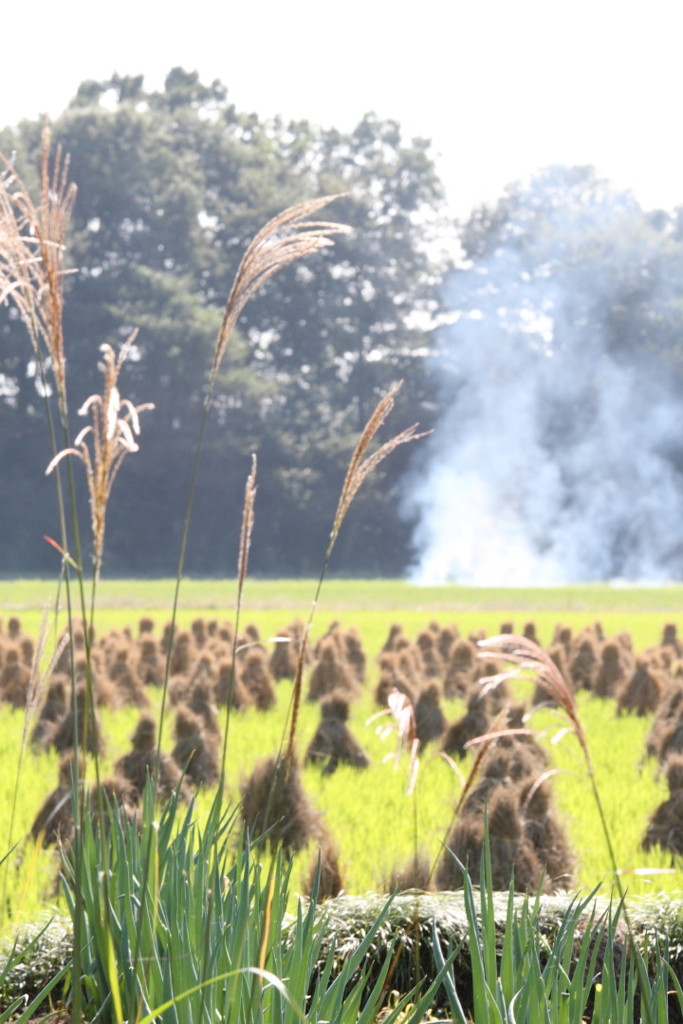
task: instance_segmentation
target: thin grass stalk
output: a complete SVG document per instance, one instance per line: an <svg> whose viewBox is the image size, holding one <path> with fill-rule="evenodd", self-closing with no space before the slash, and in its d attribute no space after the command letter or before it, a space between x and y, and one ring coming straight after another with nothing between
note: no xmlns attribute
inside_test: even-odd
<svg viewBox="0 0 683 1024"><path fill-rule="evenodd" d="M250 299L268 279L281 269L314 252L332 245L332 235L350 232L348 225L331 222L309 221L305 219L341 196L333 195L300 203L284 211L266 224L251 242L239 266L225 307L222 321L216 340L212 365L209 374L197 443L194 455L187 504L184 519L173 596L169 640L162 691L157 762L159 762L162 742L163 715L166 705L171 656L179 603L179 596L184 567L198 474L200 466L207 423L217 376L231 335L243 310Z"/></svg>
<svg viewBox="0 0 683 1024"><path fill-rule="evenodd" d="M256 482L257 460L253 453L251 468L245 487L243 506L237 572L237 587L235 617L231 659L231 668L226 705L226 720L224 728L220 774L217 793L214 803L216 822L220 822L222 811L230 721L236 669L238 640L244 585L246 579L254 516L254 507L256 492ZM207 922L205 933L206 948L203 963L208 971L209 964L208 945L214 911L214 903L215 895L213 891L209 894ZM267 933L270 921L270 906L272 902L272 880L264 928L259 966L262 970L264 966L263 958ZM208 989L204 988L201 993L200 1018L205 1014L205 1001ZM159 758L160 746L156 749Z"/></svg>
<svg viewBox="0 0 683 1024"><path fill-rule="evenodd" d="M63 326L64 278L67 272L64 262L66 236L76 196L76 186L68 181L69 157L63 157L59 146L50 167L51 142L49 126L45 121L41 141L40 198L38 208L32 201L28 191L10 163L3 159L5 170L2 176L0 192L0 301L13 300L28 332L40 378L53 457L57 457L56 431L50 403L43 344L50 359L57 392L59 417L66 441L68 434L68 408ZM68 551L68 535L61 477L56 474L57 503L63 551ZM77 567L82 565L73 481L70 477L70 501ZM85 623L85 598L81 588L81 607Z"/></svg>
<svg viewBox="0 0 683 1024"><path fill-rule="evenodd" d="M76 186L68 181L69 157L62 159L61 148L57 149L51 171L50 164L50 131L46 121L43 128L41 143L40 197L39 208L32 202L28 190L9 162L3 158L4 172L0 178L0 302L13 300L29 335L40 379L53 458L57 456L56 430L49 397L51 390L47 381L43 344L50 359L57 391L59 419L66 439L68 435L68 409L63 327L64 277L67 272L64 263L66 235L76 196ZM63 551L69 550L64 498L60 475L56 474L57 505ZM82 565L74 491L70 486L71 511L77 564ZM81 593L81 602L85 618L85 600Z"/></svg>
<svg viewBox="0 0 683 1024"><path fill-rule="evenodd" d="M84 636L86 676L83 737L79 737L79 726L75 670L74 623L69 564L64 563L71 667L71 702L74 725L74 764L73 785L75 790L72 801L74 818L75 896L73 920L74 940L71 1024L82 1024L82 995L81 980L83 972L82 959L85 908L82 883L84 866L83 841L83 826L86 814L86 785L88 731L95 708L92 662L92 647L96 600L97 579L93 577L88 615L87 608L80 530L77 508L75 483L72 457L67 456L66 467L74 544L76 579ZM104 812L99 753L94 759L95 782L97 789L98 811L101 828L104 822ZM109 865L105 848L102 869L103 883L109 909ZM68 437L68 424L63 420L64 437ZM67 544L66 528L63 542ZM82 759L78 754L82 746ZM59 480L59 468L55 476Z"/></svg>
<svg viewBox="0 0 683 1024"><path fill-rule="evenodd" d="M6 160L0 199L0 301L12 298L28 331L39 373L53 458L58 450L43 351L42 340L50 357L57 391L59 418L66 441L68 437L68 409L62 321L65 237L76 194L75 185L68 185L68 157L63 162L59 148L50 174L50 133L46 122L42 137L40 206L37 210L23 184ZM81 605L85 622L85 600L81 567L80 544L73 477L69 466L69 494L77 562L79 568ZM55 476L59 523L63 550L69 547L64 495L58 472ZM76 886L78 911L74 920L74 974L80 979L80 924L82 907ZM73 616L68 569L65 565L65 587L73 667ZM82 811L79 795L74 793L74 825L76 840L80 833ZM75 988L72 1012L72 1021L81 1020L80 982ZM76 779L80 777L77 734L74 754ZM72 670L72 709L75 715L75 683ZM7 189L13 185L16 190L11 194Z"/></svg>
<svg viewBox="0 0 683 1024"><path fill-rule="evenodd" d="M47 469L48 474L66 458L74 535L76 539L78 562L76 568L80 594L86 658L86 678L83 734L79 739L74 669L73 616L69 601L69 621L72 661L72 709L75 726L75 774L77 791L74 827L74 844L78 879L81 866L82 826L85 810L85 789L79 786L80 779L85 779L85 772L81 772L78 751L80 739L83 750L83 765L88 745L89 730L94 728L94 701L92 663L92 651L97 591L103 557L107 508L113 483L126 454L139 449L133 437L139 433L138 413L150 405L136 407L119 396L118 379L121 367L135 335L131 334L117 356L109 345L102 346L104 382L103 395L92 395L80 410L82 415L92 410L92 424L80 432L73 447L65 447L54 456ZM89 607L86 603L72 463L75 456L84 463L89 493L93 539L93 568ZM101 786L100 758L96 751L94 762L99 821L104 828L106 806ZM106 846L102 868L105 914L110 912L109 890L110 880ZM76 919L79 923L83 907L79 895L81 885L76 883ZM86 438L92 439L92 455L86 443ZM69 574L67 569L67 595Z"/></svg>
<svg viewBox="0 0 683 1024"><path fill-rule="evenodd" d="M209 373L197 443L194 454L187 503L184 518L173 594L169 640L162 691L158 749L161 750L163 715L166 704L172 646L175 633L181 583L183 575L197 480L202 456L205 434L217 376L228 344L240 316L248 302L266 281L280 270L296 261L333 244L332 236L351 232L349 226L333 222L312 222L305 219L341 196L331 195L297 204L280 213L260 230L249 245L240 263L231 288L215 343L213 360Z"/></svg>
<svg viewBox="0 0 683 1024"><path fill-rule="evenodd" d="M366 455L369 447L394 406L394 399L403 383L398 381L379 402L369 419L353 452L345 476L316 587L307 622L302 635L289 713L289 723L285 759L288 771L293 762L295 754L295 742L302 691L304 669L308 640L333 551L341 526L355 496L364 481L391 452L401 445L418 439L426 435L416 433L417 423L406 429L383 444L371 454Z"/></svg>
<svg viewBox="0 0 683 1024"><path fill-rule="evenodd" d="M75 726L74 761L76 776L80 778L79 738L74 667L74 649L73 638L74 616L69 567L69 562L76 572L78 596L85 635L86 681L86 704L85 719L87 724L94 704L93 698L91 652L92 625L94 610L94 593L91 602L90 620L86 611L87 607L81 543L72 461L67 457L66 462L70 517L74 546L74 559L69 554L69 545L65 496L59 469L54 473L58 516L61 540L62 564L67 611L71 670L71 705ZM47 415L48 429L53 460L57 457L58 451L55 425L48 395L42 348L37 350L37 361L44 386L44 403ZM60 400L60 421L65 445L68 445L68 407L66 390ZM80 827L81 810L79 805L74 823L76 835ZM87 744L87 733L82 738L84 752ZM58 610L59 588L56 606L56 615ZM96 761L96 769L100 768Z"/></svg>
<svg viewBox="0 0 683 1024"><path fill-rule="evenodd" d="M87 447L69 448L68 406L62 318L65 235L75 196L75 186L68 185L68 156L63 162L58 148L51 173L49 129L43 131L40 206L36 209L22 183L13 208L6 203L6 192L2 193L3 239L10 238L14 262L8 273L15 273L14 282L8 282L6 264L0 265L0 283L6 282L2 297L11 296L17 304L32 343L47 412L48 428L53 453L48 472L66 456L69 503L75 561L68 554L69 546L64 494L59 470L55 475L58 511L61 534L72 672L72 711L74 718L74 849L76 868L74 931L75 945L72 1020L80 1020L81 930L83 906L81 898L82 856L82 828L85 812L85 757L94 709L92 666L92 648L97 586L101 564L104 536L104 518L109 493L123 454L115 449L123 420L118 419L115 432L110 431L112 408L117 414L119 406L116 379L130 340L117 359L107 350L104 400L94 396L85 405L99 403L104 416L91 427L96 443L95 456L104 455L94 467L89 463ZM94 568L90 599L86 600L81 543L71 456L78 455L91 471L87 478L91 486L91 507L93 523ZM73 636L74 620L68 559L76 570L85 644L86 670L85 707L82 736L77 715ZM58 451L41 338L49 354L56 383L59 417L64 438L62 450ZM95 756L94 763L101 823L104 819L99 756ZM136 447L123 430L123 453ZM128 403L123 403L135 426L138 411ZM102 864L105 890L109 883L108 864ZM35 242L36 256L32 258L28 249ZM82 744L83 762L79 755Z"/></svg>
<svg viewBox="0 0 683 1024"><path fill-rule="evenodd" d="M159 716L159 727L157 747L157 773L161 754L163 721L165 713L168 693L168 683L170 675L170 666L172 655L180 596L180 590L183 574L196 487L208 418L209 404L208 400L204 405L196 447L194 452L188 496L181 537L178 562L173 593L164 675L161 697L161 704Z"/></svg>
<svg viewBox="0 0 683 1024"><path fill-rule="evenodd" d="M386 457L400 445L417 439L425 435L416 433L417 424L401 432L383 444L371 454L367 455L368 449L393 407L395 397L401 386L401 381L393 386L380 401L367 423L355 448L347 469L309 614L300 642L293 689L280 747L274 766L273 781L269 792L263 821L269 822L276 786L280 760L284 749L284 782L286 783L296 761L295 744L308 642L323 585L339 530L354 498L365 479Z"/></svg>
<svg viewBox="0 0 683 1024"><path fill-rule="evenodd" d="M230 721L237 665L238 642L242 608L244 586L246 578L254 519L254 506L256 494L256 480L257 462L256 455L252 454L251 470L246 483L243 503L237 575L237 586L234 627L234 636L232 645L230 677L226 702L226 719L223 737L221 765L219 783L219 794L222 795L225 783L226 766Z"/></svg>
<svg viewBox="0 0 683 1024"><path fill-rule="evenodd" d="M271 936L272 908L274 894L275 878L273 866L275 858L271 858L271 864L269 871L265 912L263 916L263 924L262 937L259 950L259 967L263 969L267 960L268 952L268 948Z"/></svg>
<svg viewBox="0 0 683 1024"><path fill-rule="evenodd" d="M266 280L280 269L313 252L332 244L331 235L349 232L349 228L344 225L322 222L308 222L304 219L338 197L332 196L300 204L285 211L266 225L257 235L248 248L239 266L225 309L217 339L204 402L198 439L194 455L174 588L168 646L166 657L157 744L156 775L160 764L163 724L180 592L197 481L207 423L216 379L229 339L246 304ZM254 459L245 494L238 569L238 597L236 616L239 621L243 588L246 572L252 525L256 464ZM229 695L223 747L218 801L220 806L224 785L230 715L231 692ZM234 686L236 663L236 645L238 629L236 624L233 648L230 691ZM136 938L136 959L140 943Z"/></svg>
<svg viewBox="0 0 683 1024"><path fill-rule="evenodd" d="M506 711L502 711L491 724L489 730L479 738L477 745L477 752L462 786L461 791L443 838L441 845L441 849L433 861L428 877L428 884L431 884L443 850L448 849L448 842L465 802L470 793L479 773L480 768L486 754L493 742L502 734L502 726L508 717Z"/></svg>
<svg viewBox="0 0 683 1024"><path fill-rule="evenodd" d="M635 940L635 933L626 902L626 891L623 886L587 740L578 712L573 693L550 656L531 640L511 634L504 634L479 641L478 646L482 648L482 657L495 652L519 667L504 675L510 677L519 676L521 671L530 671L534 673L539 683L564 711L579 742L608 854L612 871L612 878L617 890L625 921L631 954L634 958L643 997L648 990L649 983L646 971ZM645 1000L645 1017L647 1024L654 1024L649 1005Z"/></svg>
<svg viewBox="0 0 683 1024"><path fill-rule="evenodd" d="M332 244L332 235L350 232L349 226L331 222L310 222L305 219L339 196L328 196L294 205L268 222L255 237L247 249L236 274L224 311L214 350L214 355L208 378L197 442L193 457L190 481L181 537L173 594L168 644L162 689L157 742L156 767L154 777L158 776L161 755L164 716L167 702L170 668L182 581L198 476L215 383L230 337L247 302L265 282L279 270L300 259ZM238 591L240 595L246 573L247 538L246 551L240 546L239 578ZM221 773L221 791L223 787L228 726L226 722ZM139 934L135 943L134 968L139 954ZM235 668L233 651L233 683ZM148 867L148 860L145 866L145 880Z"/></svg>
<svg viewBox="0 0 683 1024"><path fill-rule="evenodd" d="M256 491L256 479L257 461L256 456L252 454L252 467L245 486L237 572L237 591L233 641L232 646L230 678L226 704L226 720L224 730L222 749L221 766L218 789L212 810L218 823L222 813L229 731L236 670L239 631L244 584L246 579L254 516L254 506ZM209 923L207 927L207 942L211 921L212 897L209 906ZM208 963L208 956L203 962Z"/></svg>
<svg viewBox="0 0 683 1024"><path fill-rule="evenodd" d="M421 937L419 913L419 898L416 893L415 899L413 917L413 941L414 951L413 965L415 984L419 983L420 977L420 957ZM418 837L418 816L417 787L415 786L410 794L412 799L413 821L413 870L415 874L417 870L419 842Z"/></svg>
<svg viewBox="0 0 683 1024"><path fill-rule="evenodd" d="M74 448L66 447L54 456L48 467L48 473L66 459L72 524L75 547L77 580L84 634L86 672L83 735L79 737L76 694L73 634L74 622L69 583L70 575L68 565L65 574L71 654L72 680L72 711L74 719L74 772L75 776L74 847L76 862L76 894L74 932L75 961L73 974L80 980L80 933L81 918L84 908L81 897L83 823L86 811L85 775L89 730L94 729L94 713L95 705L92 664L92 648L97 598L97 589L103 556L106 510L113 482L125 453L138 448L123 430L123 444L116 450L116 441L128 415L133 418L135 433L137 412L144 407L133 408L130 403L119 402L117 384L118 374L132 338L123 347L117 360L108 345L105 352L105 384L103 397L91 396L81 411L93 407L100 410L101 418L93 416L93 427L80 432ZM77 456L84 462L90 495L94 551L89 603L86 599L85 584L72 459ZM97 751L93 760L100 827L104 827L106 806L101 785L100 757ZM102 879L105 913L110 913L108 847L103 847ZM83 439L91 430L95 438L92 461ZM75 1000L80 1000L80 981L77 981ZM72 1019L75 1024L80 1007L76 1004ZM127 410L122 419L118 417L121 405ZM78 747L83 751L82 771ZM64 433L67 434L67 423L63 422Z"/></svg>

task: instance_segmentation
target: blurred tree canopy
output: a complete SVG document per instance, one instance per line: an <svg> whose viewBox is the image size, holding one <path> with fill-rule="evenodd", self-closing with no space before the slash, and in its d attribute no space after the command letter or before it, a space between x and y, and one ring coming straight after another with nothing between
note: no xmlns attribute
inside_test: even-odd
<svg viewBox="0 0 683 1024"><path fill-rule="evenodd" d="M196 74L175 68L160 91L146 91L142 75L85 82L53 128L53 142L69 154L78 192L71 232L65 323L71 410L101 387L97 350L104 341L118 347L134 327L140 330L120 383L125 398L157 405L144 419L140 451L126 463L109 508L105 574L167 574L174 573L194 447L218 326L235 271L250 240L271 217L303 198L341 194L323 213L354 227L331 247L275 276L247 307L229 347L214 392L186 566L192 574L229 574L235 565L244 483L255 451L260 470L250 571L269 575L312 574L318 572L349 455L379 396L399 378L405 382L388 430L395 432L418 420L425 430L439 421L439 403L458 401L457 345L435 343L434 325L445 312L468 322L468 338L492 332L543 349L552 317L552 345L582 345L588 362L596 331L617 359L657 358L671 368L669 387L681 389L683 306L679 285L683 260L683 211L651 213L586 167L547 169L528 183L511 185L497 202L475 210L461 225L447 219L444 191L426 140L404 140L399 125L368 115L349 133L238 112L220 81L205 86ZM50 456L35 363L22 326L9 306L0 308L0 450L5 496L0 523L0 570L5 574L54 572L54 553L40 538L57 532L53 482L42 475ZM363 487L339 538L332 571L349 574L400 574L411 560L411 523L398 514L406 467L426 456L404 448L395 453ZM42 124L28 122L0 132L0 152L14 155L17 168L36 194ZM458 241L461 252L456 266L447 254ZM83 424L73 413L72 439ZM560 423L560 402L550 419Z"/></svg>
<svg viewBox="0 0 683 1024"><path fill-rule="evenodd" d="M128 461L111 501L104 569L109 574L174 572L191 464L215 339L232 279L249 241L272 216L299 200L343 192L323 213L354 228L327 250L277 275L250 303L229 346L213 398L187 564L193 574L231 573L236 558L242 495L251 453L257 452L260 472L251 571L272 574L308 574L319 569L349 455L379 396L397 379L406 380L389 428L395 432L417 420L429 424L435 404L426 359L427 325L438 311L444 260L432 255L444 193L425 140L404 141L398 125L369 115L349 134L237 112L221 82L203 85L196 74L175 68L159 92L146 92L142 76L83 83L66 111L52 127L53 144L70 155L70 175L79 187L71 233L65 324L71 410L101 387L97 352L103 341L118 347L134 327L140 332L121 377L122 393L136 403L153 400L157 409L144 418L140 451ZM52 481L42 479L50 455L31 349L12 310L0 310L0 402L3 471L7 495L0 541L3 573L53 571L54 555L40 537L56 532ZM396 516L398 481L407 457L400 452L364 489L340 542L334 569L350 573L398 573L405 564L409 527ZM0 152L12 154L22 178L36 186L42 124L28 122L0 134ZM83 424L74 418L72 438Z"/></svg>

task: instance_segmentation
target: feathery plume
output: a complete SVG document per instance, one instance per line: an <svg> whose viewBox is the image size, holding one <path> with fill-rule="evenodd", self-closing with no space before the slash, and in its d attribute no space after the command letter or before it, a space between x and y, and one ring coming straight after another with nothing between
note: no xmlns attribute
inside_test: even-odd
<svg viewBox="0 0 683 1024"><path fill-rule="evenodd" d="M246 576L249 551L254 520L254 507L256 492L256 480L257 460L256 455L252 454L251 470L245 486L238 564L238 591L241 598L244 581Z"/></svg>
<svg viewBox="0 0 683 1024"><path fill-rule="evenodd" d="M303 672L306 657L308 637L331 555L343 520L353 500L364 480L386 457L400 445L416 440L427 435L415 433L416 424L399 433L379 447L373 454L366 456L368 448L380 428L393 408L395 396L402 385L398 381L379 402L364 429L353 453L344 480L317 587L308 621L302 636L291 704L291 715L286 759L289 764L294 758L294 746L302 688Z"/></svg>
<svg viewBox="0 0 683 1024"><path fill-rule="evenodd" d="M579 718L573 693L551 656L532 640L512 634L502 634L477 642L480 649L479 657L487 658L494 654L507 661L516 664L517 668L478 681L484 686L510 678L521 677L528 678L524 673L533 672L540 687L546 691L552 701L563 709L578 740L591 771L592 767L586 736Z"/></svg>
<svg viewBox="0 0 683 1024"><path fill-rule="evenodd" d="M385 458L399 446L426 436L428 432L416 434L417 424L414 424L387 441L370 455L366 456L367 449L393 408L395 397L403 383L398 381L379 402L367 423L357 444L349 464L341 492L331 532L328 548L328 557L331 552L343 521L354 498L363 482Z"/></svg>
<svg viewBox="0 0 683 1024"><path fill-rule="evenodd" d="M61 409L66 410L66 389L63 326L63 299L65 239L76 195L76 185L68 182L69 160L58 147L50 168L50 132L46 123L42 134L41 191L39 207L34 204L26 187L9 160L1 157L0 184L0 304L12 301L28 331L36 358L39 362L41 342L45 344L54 375Z"/></svg>
<svg viewBox="0 0 683 1024"><path fill-rule="evenodd" d="M396 721L398 733L398 742L396 754L396 765L402 751L406 750L409 754L409 780L407 790L407 795L412 795L416 784L419 765L418 755L420 743L417 734L414 708L411 700L397 689L393 689L388 695L387 699L388 709Z"/></svg>
<svg viewBox="0 0 683 1024"><path fill-rule="evenodd" d="M102 345L103 361L100 366L104 376L103 394L90 395L79 411L79 415L91 414L92 423L81 430L74 442L74 446L61 450L49 463L45 474L50 473L65 456L73 455L81 460L85 467L89 495L93 541L94 578L99 579L103 553L107 505L114 480L126 454L140 450L136 438L140 433L139 413L154 408L152 402L134 406L129 400L121 398L117 385L121 367L137 334L136 330L128 338L117 357L112 347L107 344Z"/></svg>
<svg viewBox="0 0 683 1024"><path fill-rule="evenodd" d="M216 376L230 336L244 307L259 288L273 275L286 266L318 250L333 245L330 235L350 233L351 228L341 223L305 220L334 200L342 196L338 194L302 202L287 209L268 222L252 240L239 266L225 309L217 340L210 376L211 383Z"/></svg>

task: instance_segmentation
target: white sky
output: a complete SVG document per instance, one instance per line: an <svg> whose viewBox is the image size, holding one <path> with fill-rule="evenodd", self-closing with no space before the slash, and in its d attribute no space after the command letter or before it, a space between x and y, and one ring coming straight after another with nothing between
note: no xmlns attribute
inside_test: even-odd
<svg viewBox="0 0 683 1024"><path fill-rule="evenodd" d="M454 210L464 215L477 202L496 199L506 184L550 163L591 163L622 187L631 188L645 207L683 205L682 54L683 5L677 0L425 0L398 2L355 0L330 5L318 0L163 0L121 0L105 3L88 0L35 0L31 5L12 4L15 20L2 18L6 36L0 56L0 125L45 112L56 117L84 79L144 73L147 86L159 87L172 65L199 71L203 81L221 78L238 109L268 116L277 113L343 129L351 128L368 110L400 122L407 134L431 138Z"/></svg>

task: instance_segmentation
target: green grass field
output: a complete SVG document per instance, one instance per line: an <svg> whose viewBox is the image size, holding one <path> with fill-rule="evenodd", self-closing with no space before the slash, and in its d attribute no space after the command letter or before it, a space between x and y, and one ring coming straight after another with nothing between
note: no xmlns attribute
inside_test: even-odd
<svg viewBox="0 0 683 1024"><path fill-rule="evenodd" d="M370 667L368 691L352 712L350 726L373 760L366 773L343 768L327 779L314 767L304 770L305 784L338 845L347 889L354 892L379 889L395 865L408 861L417 843L431 859L438 857L462 783L449 764L428 746L423 755L415 795L406 796L407 764L386 760L394 749L393 737L382 739L367 719L376 711L371 692L377 677L374 661L392 622L400 621L411 637L432 618L444 625L455 622L463 633L479 628L495 634L503 621L512 621L518 631L532 618L542 641L547 643L558 621L576 628L600 620L607 635L626 630L632 634L636 651L659 640L664 622L683 622L683 587L647 588L576 587L559 589L511 590L413 586L401 581L331 580L325 587L313 629L314 640L335 619L360 631ZM587 732L619 862L631 894L683 890L683 866L678 862L672 875L657 873L671 867L670 856L638 850L647 817L667 793L653 763L641 763L649 718L616 717L614 704L580 695L580 714ZM533 723L548 745L559 773L554 780L557 800L579 861L578 884L583 890L599 883L610 873L607 855L577 743L571 734L552 742L566 722L547 710L534 716ZM0 848L3 852L27 833L39 805L56 782L57 756L26 752L21 767L17 813L11 837L8 832L21 746L23 714L0 707L0 752L4 769L0 781ZM267 714L250 710L231 719L228 758L228 786L231 799L239 799L239 783L260 757L275 752L280 743L292 686L280 683L277 707ZM172 581L105 581L100 588L97 632L136 626L141 615L151 615L159 632L170 616ZM55 857L48 852L35 856L31 844L24 844L0 866L0 883L14 914L34 914L41 905L55 901ZM296 616L307 617L315 584L310 581L248 581L242 623L255 622L264 637L275 634ZM25 632L36 632L46 600L57 597L53 582L22 580L0 583L0 620L18 614ZM234 581L187 581L181 589L181 626L199 615L230 620L234 613ZM134 709L102 714L107 747L102 774L127 750L138 712ZM318 707L305 705L302 714L298 745L303 752L318 722ZM445 702L444 710L450 721L462 713L461 703ZM300 878L308 868L308 860L302 856L295 868ZM165 724L165 747L171 746L171 715ZM209 804L209 795L198 798L198 814Z"/></svg>
<svg viewBox="0 0 683 1024"><path fill-rule="evenodd" d="M512 620L519 629L529 617L536 621L540 638L547 642L558 620L576 629L599 618L607 634L629 630L637 648L657 642L663 621L683 616L683 584L663 587L625 587L600 584L553 588L481 588L450 585L421 587L402 580L326 580L315 624L321 632L331 618L339 617L384 639L387 626L399 617L408 633L421 628L432 617L444 622L456 621L463 632L475 627L495 631L503 620ZM149 614L161 624L169 618L174 584L173 580L104 580L98 586L98 625L101 630L133 624L140 615ZM247 580L243 615L259 624L264 631L277 628L296 615L307 617L315 589L315 580ZM234 580L186 580L181 584L180 622L183 626L199 614L231 619L234 613L236 588ZM22 579L0 582L0 617L18 613L27 630L37 627L46 602L57 600L57 587L53 581ZM369 632L365 645L372 651L372 640Z"/></svg>

